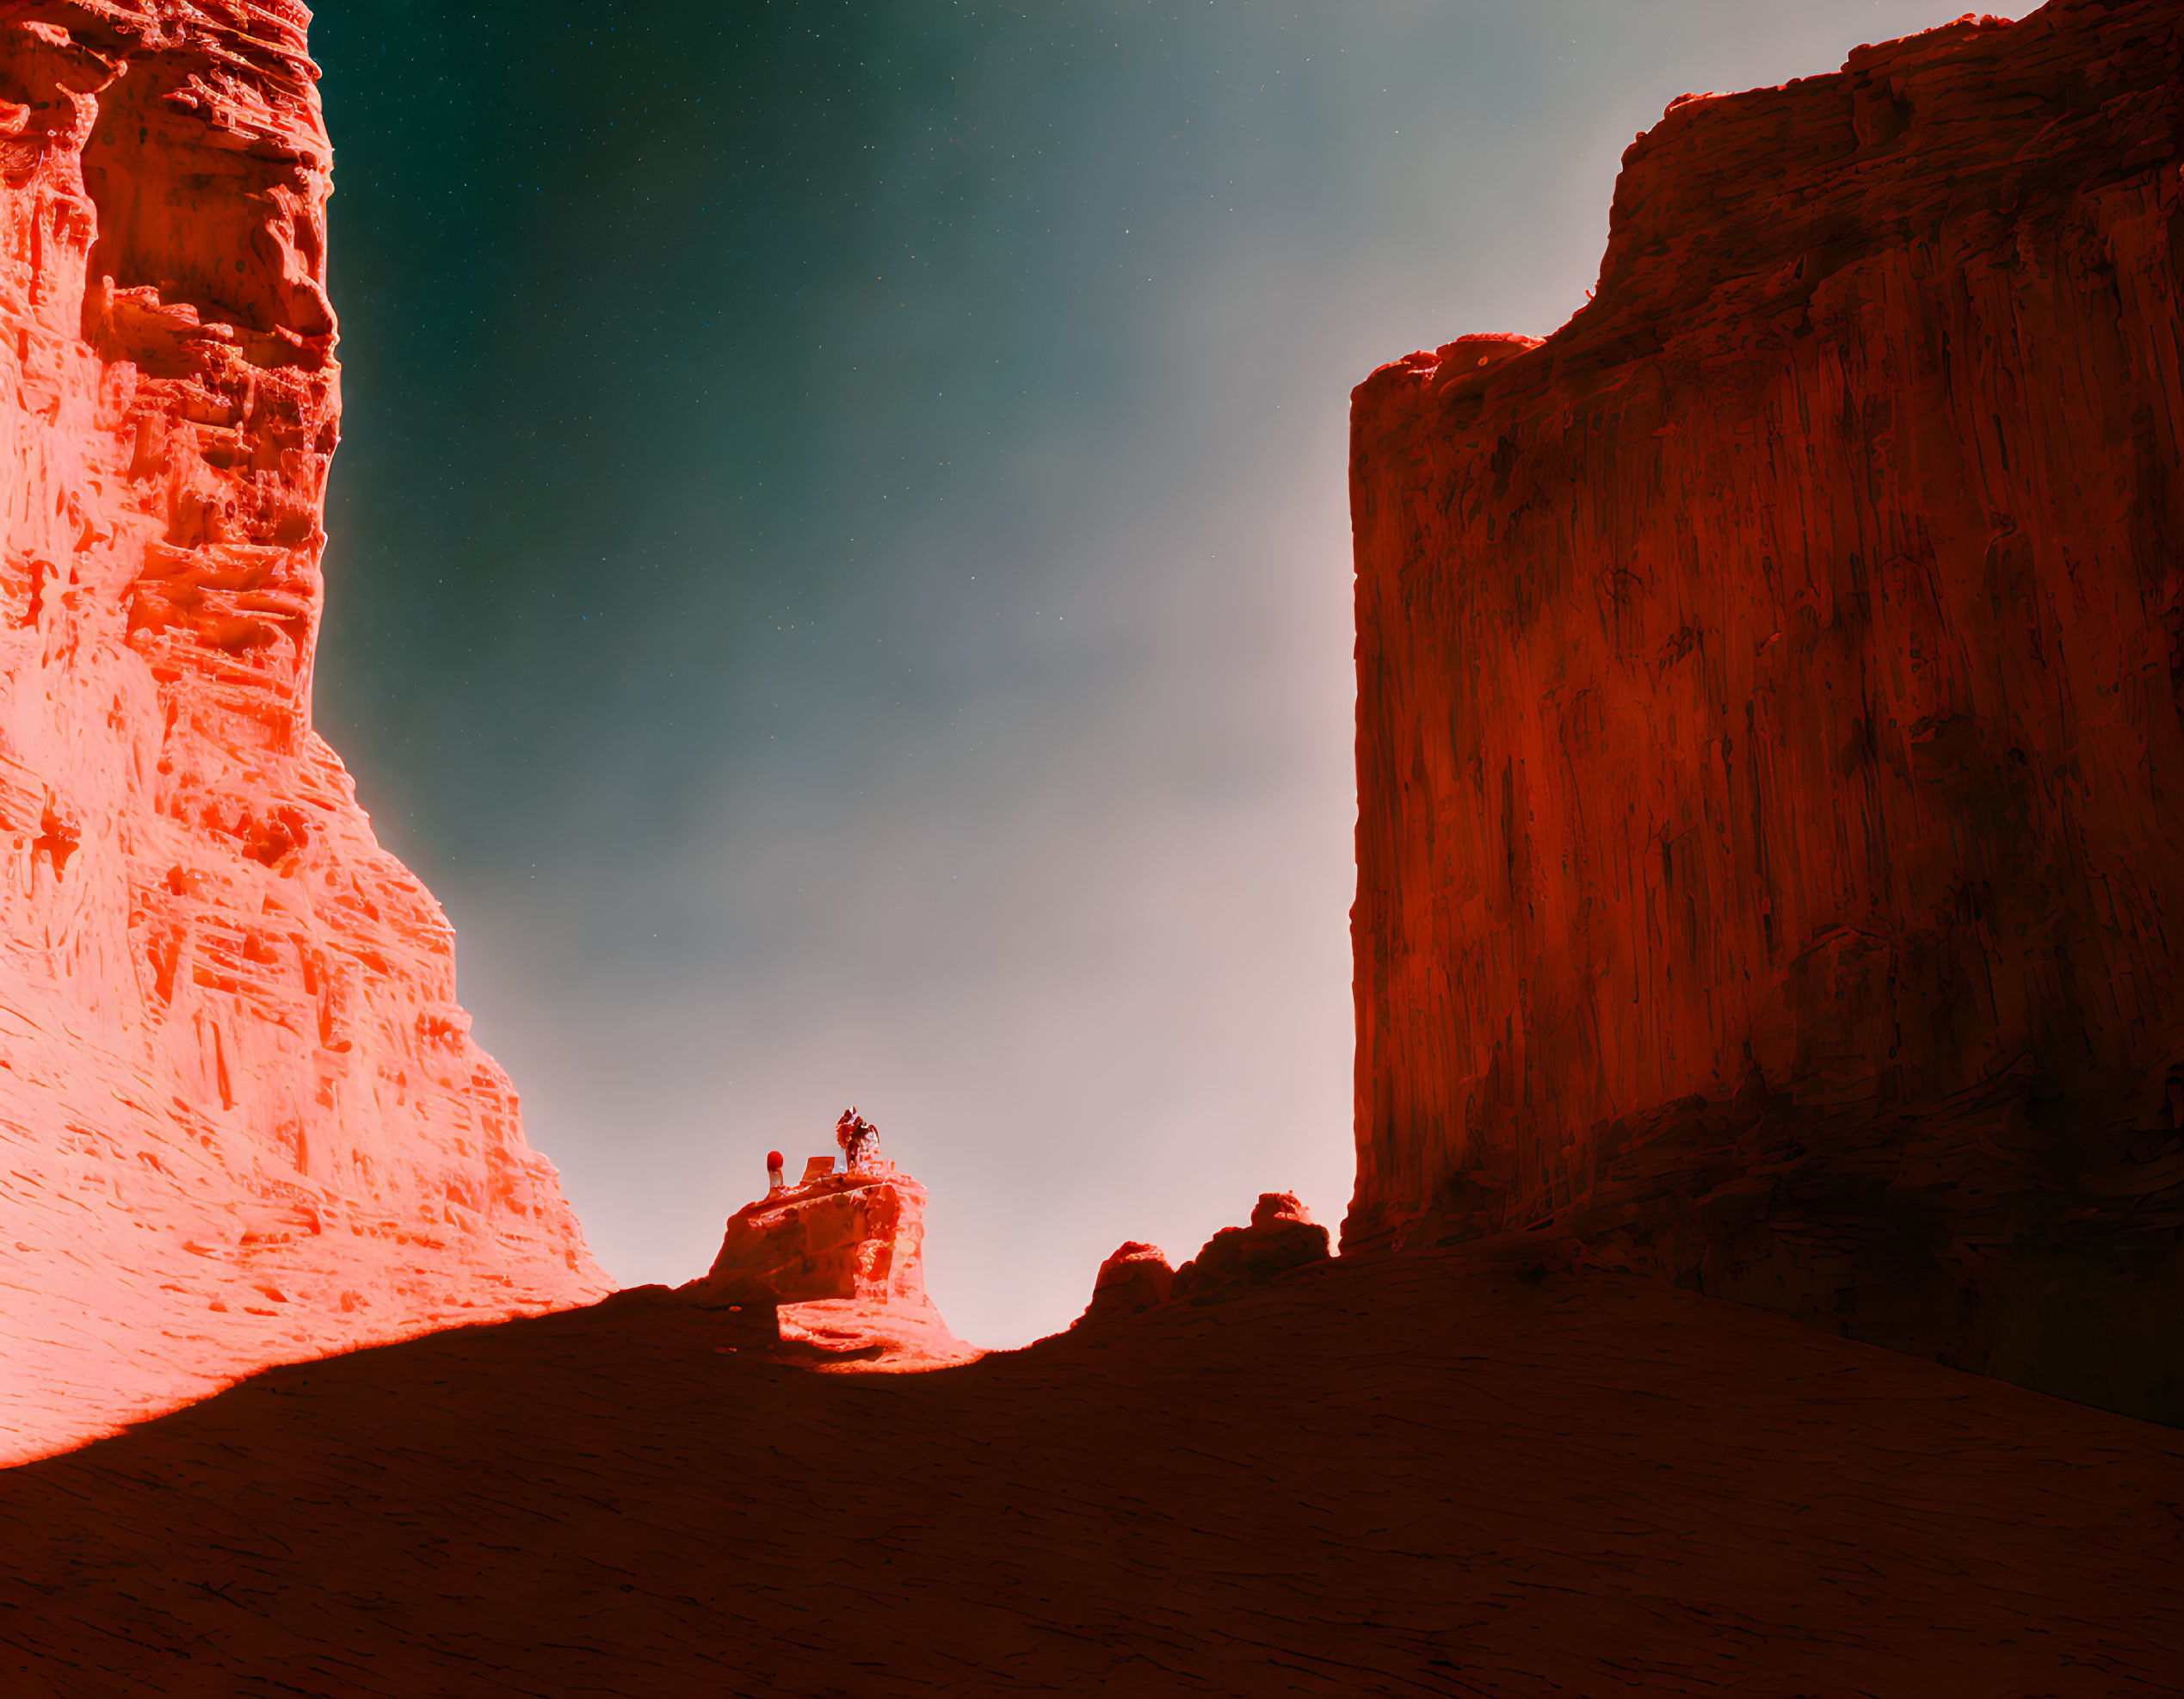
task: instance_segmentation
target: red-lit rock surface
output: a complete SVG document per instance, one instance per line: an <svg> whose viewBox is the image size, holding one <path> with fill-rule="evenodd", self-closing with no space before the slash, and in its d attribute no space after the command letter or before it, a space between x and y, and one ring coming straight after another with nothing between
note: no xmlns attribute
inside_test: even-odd
<svg viewBox="0 0 2184 1699"><path fill-rule="evenodd" d="M1085 1312L1071 1325L1073 1329L1098 1326L1152 1309L1169 1301L1175 1274L1160 1247L1142 1242L1126 1241L1102 1262L1096 1274L1093 1293Z"/></svg>
<svg viewBox="0 0 2184 1699"><path fill-rule="evenodd" d="M628 1300L282 1369L118 1438L0 1475L0 1684L11 1696L226 1695L1070 1693L2076 1695L2172 1694L2183 1661L2184 1436L1627 1276L1515 1277L1442 1254L1327 1261L1218 1306L1181 1305L929 1375L806 1375L745 1350L690 1303Z"/></svg>
<svg viewBox="0 0 2184 1699"><path fill-rule="evenodd" d="M867 1368L905 1371L972 1360L980 1352L953 1335L922 1283L925 1188L890 1163L881 1162L787 1188L740 1208L728 1220L720 1250L706 1276L682 1290L701 1301L750 1297L778 1307L780 1337L790 1345Z"/></svg>
<svg viewBox="0 0 2184 1699"><path fill-rule="evenodd" d="M1382 368L1354 393L1352 473L1359 624L1358 1187L1343 1243L1369 1248L1537 1227L1617 1260L1848 1332L2132 1412L2184 1421L2184 1147L2176 1132L2184 1038L2177 951L2184 940L2184 551L2180 7L2172 0L2063 0L2014 25L1977 20L1852 54L1843 71L1774 90L1681 101L1626 153L1596 297L1550 340L1473 339Z"/></svg>
<svg viewBox="0 0 2184 1699"><path fill-rule="evenodd" d="M772 1193L742 1207L729 1217L720 1250L700 1287L753 1282L769 1287L782 1301L847 1300L914 1304L927 1301L922 1282L924 1187L888 1163L869 1170L842 1171Z"/></svg>
<svg viewBox="0 0 2184 1699"><path fill-rule="evenodd" d="M338 759L310 727L324 481L338 430L338 369L324 278L329 151L304 40L306 13L291 0L211 0L154 8L42 0L0 7L0 1458L31 1454L207 1390L253 1367L452 1322L584 1301L606 1290L546 1161L527 1147L509 1081L473 1042L454 996L453 936L431 895L376 843Z"/></svg>

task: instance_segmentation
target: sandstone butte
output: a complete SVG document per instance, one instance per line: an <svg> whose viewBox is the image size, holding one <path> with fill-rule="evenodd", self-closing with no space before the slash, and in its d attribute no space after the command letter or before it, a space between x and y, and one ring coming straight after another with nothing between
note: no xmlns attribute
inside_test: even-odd
<svg viewBox="0 0 2184 1699"><path fill-rule="evenodd" d="M327 468L339 434L339 369L324 263L330 158L300 6L289 0L147 4L36 0L0 7L0 1461L37 1454L210 1390L262 1364L590 1300L607 1291L548 1162L526 1146L515 1093L455 1003L452 931L429 892L377 843L342 763L310 721Z"/></svg>
<svg viewBox="0 0 2184 1699"><path fill-rule="evenodd" d="M1852 54L1841 72L1742 95L1683 96L1625 155L1596 293L1552 337L1470 337L1379 369L1354 392L1351 471L1358 625L1357 1183L1344 1248L1420 1246L1521 1231L1561 1241L1564 1263L1631 1268L1928 1357L2136 1414L2184 1421L2184 1016L2178 966L2184 939L2184 527L2180 9L2172 0L2059 0L2015 24L1983 17Z"/></svg>

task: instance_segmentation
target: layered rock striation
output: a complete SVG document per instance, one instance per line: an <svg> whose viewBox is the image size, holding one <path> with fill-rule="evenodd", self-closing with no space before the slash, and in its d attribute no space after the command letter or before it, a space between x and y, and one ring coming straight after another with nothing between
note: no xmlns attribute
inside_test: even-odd
<svg viewBox="0 0 2184 1699"><path fill-rule="evenodd" d="M1552 338L1470 337L1380 369L1354 395L1352 493L1358 580L1357 1188L1344 1245L1406 1247L1524 1230L1872 1340L2140 1413L2184 1420L2184 1147L2180 939L2184 939L2184 480L2180 53L2184 14L2171 0L2059 0L2017 24L1982 18L1854 53L1839 73L1731 96L1683 97L1626 155L1595 297Z"/></svg>
<svg viewBox="0 0 2184 1699"><path fill-rule="evenodd" d="M429 892L376 842L339 760L310 724L326 474L340 429L335 318L324 287L330 153L305 40L308 14L292 0L195 0L188 6L20 0L0 13L0 1459L41 1451L209 1389L255 1366L463 1321L581 1301L607 1290L547 1162L525 1144L515 1094L455 1002L453 935Z"/></svg>

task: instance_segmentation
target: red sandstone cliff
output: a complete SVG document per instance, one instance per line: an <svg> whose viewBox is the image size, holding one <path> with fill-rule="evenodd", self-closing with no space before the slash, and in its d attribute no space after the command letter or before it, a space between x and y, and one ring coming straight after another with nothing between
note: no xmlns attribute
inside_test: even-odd
<svg viewBox="0 0 2184 1699"><path fill-rule="evenodd" d="M2184 930L2184 512L2180 37L2176 0L2060 0L2015 25L1977 20L1854 53L1842 71L1772 90L1679 101L1626 155L1595 298L1552 339L1471 339L1380 369L1354 396L1352 487L1358 583L1357 1192L1343 1238L1353 1249L1546 1228L1594 1260L1627 1263L1872 1339L2144 1414L2184 1419L2184 1146L2177 1134Z"/></svg>
<svg viewBox="0 0 2184 1699"><path fill-rule="evenodd" d="M606 1290L546 1161L527 1147L509 1081L471 1040L455 998L452 931L428 892L376 843L341 763L309 723L325 476L339 429L335 321L324 289L329 151L304 38L309 15L292 0L36 1L0 6L0 1461L68 1442L272 1361L591 1298Z"/></svg>

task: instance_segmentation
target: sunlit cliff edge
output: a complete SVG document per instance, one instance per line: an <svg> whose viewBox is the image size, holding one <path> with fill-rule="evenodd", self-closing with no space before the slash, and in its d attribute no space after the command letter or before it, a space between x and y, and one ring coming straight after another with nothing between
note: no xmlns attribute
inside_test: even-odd
<svg viewBox="0 0 2184 1699"><path fill-rule="evenodd" d="M2172 0L2059 0L2017 24L1977 19L1853 54L1842 72L1731 96L1684 97L1626 154L1596 295L1552 338L1471 337L1381 368L1354 392L1351 474L1358 589L1357 1186L1344 1247L1418 1249L1528 1229L1567 1266L1631 1267L1881 1344L2132 1413L2183 1421L2184 1029L2176 955L2184 940L2184 601L2179 46L2184 13Z"/></svg>
<svg viewBox="0 0 2184 1699"><path fill-rule="evenodd" d="M608 1291L547 1161L526 1146L514 1092L455 1004L453 934L429 893L376 842L339 760L310 726L326 473L338 435L339 373L324 271L330 158L300 6L281 0L148 6L37 1L0 7L0 1462L40 1453L207 1392L256 1367L419 1331L586 1301Z"/></svg>

